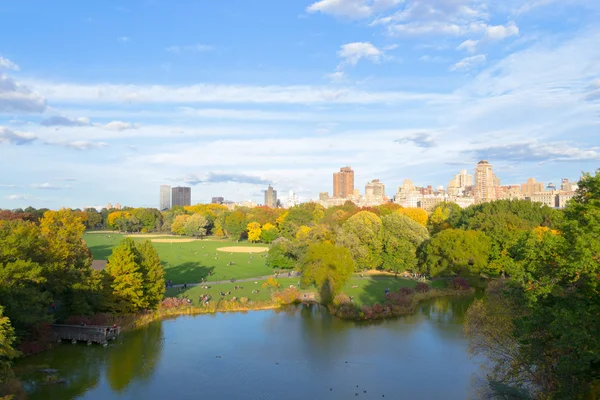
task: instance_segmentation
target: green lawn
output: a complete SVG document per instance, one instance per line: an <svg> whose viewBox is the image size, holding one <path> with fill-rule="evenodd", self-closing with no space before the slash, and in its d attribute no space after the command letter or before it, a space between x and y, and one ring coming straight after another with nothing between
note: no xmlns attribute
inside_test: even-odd
<svg viewBox="0 0 600 400"><path fill-rule="evenodd" d="M389 288L390 292L396 291L402 287L407 287L414 288L418 281L391 276L365 276L364 278L354 275L344 287L342 291L349 296L353 296L355 303L359 305L366 304L371 305L377 302L381 304L385 301L385 289ZM445 287L446 282L442 280L437 280L429 283L430 286L436 288ZM353 286L359 286L354 289Z"/></svg>
<svg viewBox="0 0 600 400"><path fill-rule="evenodd" d="M184 295L192 301L194 305L198 304L200 294L210 294L212 297L212 301L216 301L222 298L230 301L234 297L240 298L245 297L252 301L262 301L271 299L271 293L269 289L263 289L262 284L266 281L257 281L257 283L252 282L241 282L218 284L211 285L210 282L204 285L212 286L208 289L204 289L199 286L194 286L180 292L177 288L168 288L164 297L181 297ZM281 283L281 289L288 287L293 284L297 286L299 278L282 278L277 280ZM219 296L219 292L227 292L231 292L231 294L223 297ZM251 292L255 289L259 290L259 294ZM234 289L235 286L241 286L242 289Z"/></svg>
<svg viewBox="0 0 600 400"><path fill-rule="evenodd" d="M172 280L174 284L192 283L200 282L203 277L212 281L221 280L250 278L272 274L272 270L265 265L264 253L232 253L216 251L220 247L242 246L261 247L266 245L257 245L246 242L238 243L225 240L209 240L204 240L185 243L153 243L163 264L167 280ZM84 233L84 239L97 260L106 260L110 255L113 248L127 236L117 233L108 232L99 234ZM136 240L146 240L143 238L132 238ZM226 265L231 261L234 265ZM214 274L208 276L209 271Z"/></svg>

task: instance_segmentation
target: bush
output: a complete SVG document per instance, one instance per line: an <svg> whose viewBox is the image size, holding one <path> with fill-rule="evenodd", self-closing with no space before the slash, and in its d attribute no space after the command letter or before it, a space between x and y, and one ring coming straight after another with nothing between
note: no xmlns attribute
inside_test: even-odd
<svg viewBox="0 0 600 400"><path fill-rule="evenodd" d="M274 301L280 304L291 304L297 301L299 297L300 293L297 288L293 287L294 288L287 288L281 291L274 293L272 297Z"/></svg>
<svg viewBox="0 0 600 400"><path fill-rule="evenodd" d="M401 287L398 292L402 295L406 296L410 296L410 295L414 294L414 290L412 288L406 287Z"/></svg>
<svg viewBox="0 0 600 400"><path fill-rule="evenodd" d="M189 306L189 304L188 299L180 299L172 297L171 298L167 298L162 301L161 306L163 308L169 309L178 308L184 306Z"/></svg>
<svg viewBox="0 0 600 400"><path fill-rule="evenodd" d="M389 305L407 306L410 302L410 300L407 296L402 294L398 292L395 293L391 292L393 293L388 293L386 296L386 304Z"/></svg>
<svg viewBox="0 0 600 400"><path fill-rule="evenodd" d="M416 292L421 293L425 293L429 291L430 290L430 286L426 283L423 282L419 282L416 286L415 288Z"/></svg>
<svg viewBox="0 0 600 400"><path fill-rule="evenodd" d="M267 281L262 284L262 288L264 289L271 288L278 288L281 286L280 282L275 279L271 277L270 276Z"/></svg>
<svg viewBox="0 0 600 400"><path fill-rule="evenodd" d="M245 304L249 302L247 301L249 301L247 297L241 297L239 300L241 304Z"/></svg>
<svg viewBox="0 0 600 400"><path fill-rule="evenodd" d="M458 290L466 290L470 288L470 286L466 280L467 279L465 279L461 277L456 277L454 278L453 278L450 284L450 288L451 287Z"/></svg>
<svg viewBox="0 0 600 400"><path fill-rule="evenodd" d="M333 300L333 305L337 307L338 306L342 306L340 305L351 303L350 298L349 296L343 293L336 295Z"/></svg>

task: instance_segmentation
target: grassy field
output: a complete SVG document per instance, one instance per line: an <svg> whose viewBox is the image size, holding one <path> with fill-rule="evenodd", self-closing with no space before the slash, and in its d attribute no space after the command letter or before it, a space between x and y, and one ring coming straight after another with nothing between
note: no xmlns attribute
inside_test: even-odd
<svg viewBox="0 0 600 400"><path fill-rule="evenodd" d="M206 278L210 281L225 280L232 278L241 279L269 275L273 271L265 265L264 253L257 253L253 254L221 252L215 249L222 247L266 247L262 245L257 245L246 242L238 243L225 240L199 240L194 242L180 243L153 243L163 264L167 280L172 280L174 284L192 283L200 282L202 278ZM106 260L110 255L114 247L127 236L117 233L84 233L84 238L96 260ZM139 237L133 237L137 242L146 239ZM177 239L172 236L166 236L162 238ZM152 237L148 239L158 239L158 237ZM233 265L227 264L233 261Z"/></svg>
<svg viewBox="0 0 600 400"><path fill-rule="evenodd" d="M393 276L365 276L364 278L354 275L346 284L342 290L342 292L354 298L354 302L359 305L366 304L371 305L377 302L382 303L385 301L385 289L389 288L390 292L396 291L403 287L415 288L417 281L403 278L396 278ZM430 287L439 288L446 287L446 281L442 280L429 282ZM355 285L359 287L354 288Z"/></svg>
<svg viewBox="0 0 600 400"><path fill-rule="evenodd" d="M250 282L242 282L215 284L206 283L211 289L204 289L199 286L194 286L180 292L177 288L168 288L164 297L180 297L185 296L191 300L194 305L198 305L198 299L201 294L210 294L214 302L221 298L230 300L234 297L240 298L245 297L252 301L271 300L271 291L268 289L263 289L262 285L265 281ZM282 289L293 285L297 286L299 278L285 278L277 279L281 284ZM219 296L219 292L231 292L231 294L223 297ZM241 286L243 289L234 289L235 286ZM257 289L260 293L251 293Z"/></svg>

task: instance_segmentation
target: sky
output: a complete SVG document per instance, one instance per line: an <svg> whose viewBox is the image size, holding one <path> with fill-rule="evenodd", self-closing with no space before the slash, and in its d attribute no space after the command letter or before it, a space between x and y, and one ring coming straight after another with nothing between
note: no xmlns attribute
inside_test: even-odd
<svg viewBox="0 0 600 400"><path fill-rule="evenodd" d="M381 179L391 197L406 178L418 185L447 186L450 179L462 169L473 171L478 160L488 159L503 184L520 184L530 177L557 184L564 176L576 181L582 172L600 168L600 2L596 0L259 0L196 1L186 0L73 1L19 0L0 3L0 208L105 206L108 202L131 206L158 207L160 184L192 186L192 203L209 202L213 196L263 203L263 192L271 183L284 199L290 189L302 200L317 199L319 192L332 192L332 173L347 165L355 170L355 186L363 193L368 180Z"/></svg>

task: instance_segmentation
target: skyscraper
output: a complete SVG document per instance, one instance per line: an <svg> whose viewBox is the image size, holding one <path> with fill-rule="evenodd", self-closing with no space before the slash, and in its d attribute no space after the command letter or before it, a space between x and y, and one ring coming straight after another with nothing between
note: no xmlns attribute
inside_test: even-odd
<svg viewBox="0 0 600 400"><path fill-rule="evenodd" d="M370 198L383 198L385 195L385 186L379 179L375 179L370 182L367 183L365 187L365 197Z"/></svg>
<svg viewBox="0 0 600 400"><path fill-rule="evenodd" d="M158 208L162 211L170 209L171 205L171 186L169 185L161 185L160 188L160 208Z"/></svg>
<svg viewBox="0 0 600 400"><path fill-rule="evenodd" d="M532 195L536 193L545 191L543 182L536 182L536 178L528 178L526 183L521 184L521 191L524 197L531 197Z"/></svg>
<svg viewBox="0 0 600 400"><path fill-rule="evenodd" d="M277 191L273 189L271 185L270 184L268 188L265 192L265 199L264 204L268 207L275 208L278 206L277 195Z"/></svg>
<svg viewBox="0 0 600 400"><path fill-rule="evenodd" d="M191 206L191 187L172 187L172 207L179 206Z"/></svg>
<svg viewBox="0 0 600 400"><path fill-rule="evenodd" d="M448 186L448 194L453 196L460 195L464 195L467 188L473 185L473 176L466 171L468 170L462 169L459 174L455 175L454 179L451 180Z"/></svg>
<svg viewBox="0 0 600 400"><path fill-rule="evenodd" d="M477 163L475 174L475 204L492 201L496 199L494 186L499 180L493 173L491 164L487 160L483 160Z"/></svg>
<svg viewBox="0 0 600 400"><path fill-rule="evenodd" d="M300 204L298 198L293 190L290 190L288 195L287 206L289 208L293 207L299 204Z"/></svg>
<svg viewBox="0 0 600 400"><path fill-rule="evenodd" d="M340 168L340 172L334 173L333 176L333 198L346 198L354 194L354 171L349 167Z"/></svg>

